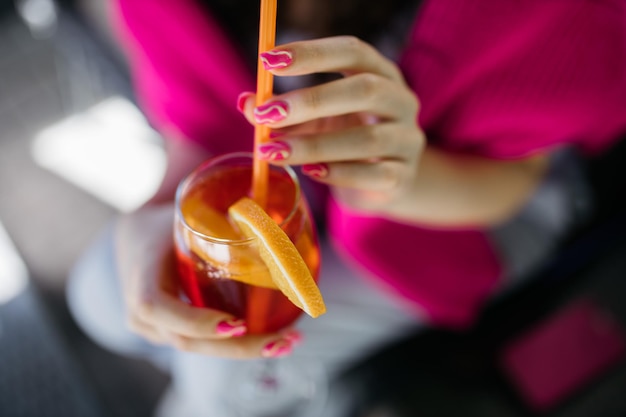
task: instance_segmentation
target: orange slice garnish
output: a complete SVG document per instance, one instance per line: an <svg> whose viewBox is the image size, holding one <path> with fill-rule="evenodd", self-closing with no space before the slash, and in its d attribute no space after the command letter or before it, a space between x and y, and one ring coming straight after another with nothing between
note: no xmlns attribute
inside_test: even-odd
<svg viewBox="0 0 626 417"><path fill-rule="evenodd" d="M189 212L185 213L185 221L190 227L192 229L206 236L222 239L231 240L238 240L242 238L241 234L237 233L233 226L228 221L224 215L209 207L200 207L190 213Z"/></svg>
<svg viewBox="0 0 626 417"><path fill-rule="evenodd" d="M232 245L219 243L199 237L189 230L183 230L184 238L192 251L214 269L213 276L236 280L251 285L273 289L278 289L258 253L248 245ZM201 202L190 199L182 205L181 210L186 222L191 229L204 235L215 238L229 240L241 240L246 238L238 232L228 220L225 215Z"/></svg>
<svg viewBox="0 0 626 417"><path fill-rule="evenodd" d="M277 287L291 302L312 317L317 317L326 312L326 308L323 299L318 287L301 255L286 234L266 212L250 198L243 197L230 207L228 211L231 218L246 237L257 238L261 258L270 272L271 277Z"/></svg>

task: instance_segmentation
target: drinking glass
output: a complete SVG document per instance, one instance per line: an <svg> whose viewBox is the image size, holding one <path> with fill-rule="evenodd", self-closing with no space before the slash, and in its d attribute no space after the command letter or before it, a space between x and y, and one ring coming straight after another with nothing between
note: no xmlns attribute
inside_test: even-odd
<svg viewBox="0 0 626 417"><path fill-rule="evenodd" d="M303 312L288 300L279 290L257 284L271 281L270 273L260 257L256 239L242 238L232 228L227 218L228 207L244 196L250 197L252 186L252 153L231 153L207 160L182 181L177 190L174 229L174 240L182 297L192 305L201 308L210 308L227 312L246 321L249 335L275 332L292 325ZM325 376L321 368L310 361L297 363L288 358L242 361L234 368L227 393L234 412L246 417L270 417L314 415L326 398ZM270 166L269 172L266 211L288 236L302 256L314 279L318 280L320 264L320 253L316 232L307 202L302 194L297 176L290 167Z"/></svg>

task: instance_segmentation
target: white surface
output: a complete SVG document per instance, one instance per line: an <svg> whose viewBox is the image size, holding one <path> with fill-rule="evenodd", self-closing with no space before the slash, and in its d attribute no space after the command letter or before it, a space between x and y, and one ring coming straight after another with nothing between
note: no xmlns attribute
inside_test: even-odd
<svg viewBox="0 0 626 417"><path fill-rule="evenodd" d="M131 211L145 202L157 189L164 173L166 164L166 157L159 137L149 126L139 111L132 103L121 97L111 97L80 113L71 116L41 131L35 138L32 144L32 154L37 163L121 211Z"/></svg>
<svg viewBox="0 0 626 417"><path fill-rule="evenodd" d="M6 231L0 222L0 305L9 301L21 292L25 288L28 281L28 275L26 267L19 255Z"/></svg>

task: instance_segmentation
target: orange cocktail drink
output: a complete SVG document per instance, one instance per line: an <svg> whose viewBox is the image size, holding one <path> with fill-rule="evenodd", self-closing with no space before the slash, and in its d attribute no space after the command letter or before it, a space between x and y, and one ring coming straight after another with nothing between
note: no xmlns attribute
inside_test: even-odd
<svg viewBox="0 0 626 417"><path fill-rule="evenodd" d="M174 236L181 291L193 306L225 311L247 321L249 334L257 334L277 331L293 323L303 313L276 286L269 270L259 252L259 243L257 239L244 237L228 213L229 208L242 197L251 196L252 182L252 154L239 153L226 155L212 159L202 164L181 183L177 192L177 203ZM290 167L269 167L267 193L264 210L285 233L298 251L316 282L319 273L320 259L318 243L308 206L301 192L297 177Z"/></svg>

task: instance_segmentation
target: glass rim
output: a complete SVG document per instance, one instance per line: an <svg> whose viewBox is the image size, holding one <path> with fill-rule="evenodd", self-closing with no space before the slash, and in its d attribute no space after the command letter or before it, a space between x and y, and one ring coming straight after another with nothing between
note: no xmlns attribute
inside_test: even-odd
<svg viewBox="0 0 626 417"><path fill-rule="evenodd" d="M181 180L177 187L175 197L175 212L176 216L185 229L200 238L211 243L226 245L243 245L253 243L257 238L232 239L222 238L207 235L196 230L188 224L183 215L179 203L185 190L201 171L211 165L217 165L229 160L239 158L249 159L253 163L254 155L250 152L232 152L214 156L207 159L197 166ZM292 167L288 165L283 166L269 165L269 169L280 170L285 171L294 184L295 188L294 198L291 209L286 217L278 224L281 228L292 219L298 209L301 197L301 189L298 177L296 173Z"/></svg>

